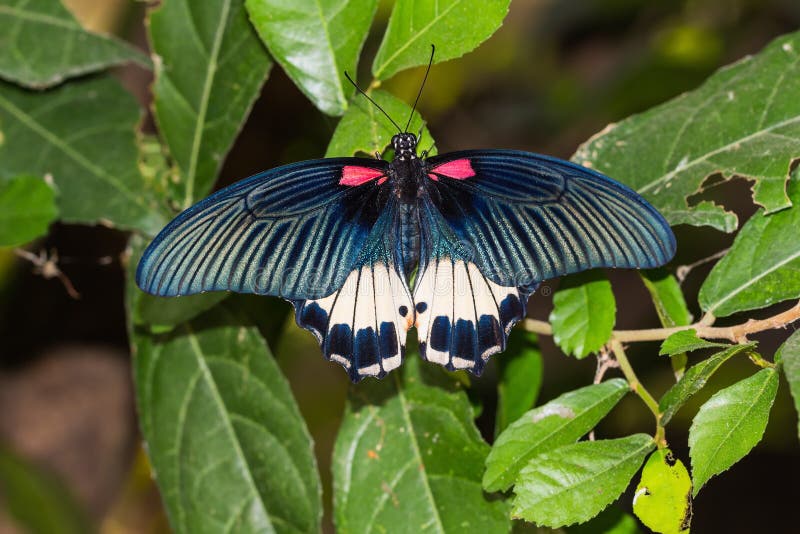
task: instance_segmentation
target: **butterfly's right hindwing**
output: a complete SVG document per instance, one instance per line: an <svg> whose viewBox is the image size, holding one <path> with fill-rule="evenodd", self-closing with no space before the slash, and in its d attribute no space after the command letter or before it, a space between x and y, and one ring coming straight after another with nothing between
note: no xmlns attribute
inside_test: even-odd
<svg viewBox="0 0 800 534"><path fill-rule="evenodd" d="M303 162L274 169L239 182L216 193L180 214L155 239L146 250L137 270L137 283L146 292L165 297L220 290L279 296L292 300L322 298L342 286L352 270L386 202L382 187L378 183L387 166L384 162L358 158L338 158ZM353 182L354 169L367 176Z"/></svg>

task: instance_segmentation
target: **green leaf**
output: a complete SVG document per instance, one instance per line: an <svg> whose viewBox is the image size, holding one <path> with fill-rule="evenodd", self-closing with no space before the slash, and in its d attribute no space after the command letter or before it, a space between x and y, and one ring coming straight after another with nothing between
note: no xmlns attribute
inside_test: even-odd
<svg viewBox="0 0 800 534"><path fill-rule="evenodd" d="M692 207L687 204L687 197L701 190L707 177L720 173L725 180L737 175L754 181L754 200L765 207L767 214L788 207L791 203L785 192L791 160L800 156L800 100L796 96L800 91L800 31L776 39L757 55L747 57L715 73L699 88L643 113L609 126L580 147L574 157L575 161L598 170L632 187L646 198L673 224L709 225L727 232L736 230L736 215L708 202Z"/></svg>
<svg viewBox="0 0 800 534"><path fill-rule="evenodd" d="M377 7L377 0L297 0L290 2L279 0L246 0L246 6L253 24L272 55L302 92L322 111L330 115L341 115L348 108L347 95L353 90L344 75L345 70L355 77L358 57L367 35Z"/></svg>
<svg viewBox="0 0 800 534"><path fill-rule="evenodd" d="M625 438L609 440L586 441L564 446L536 457L522 470L514 490L515 495L512 505L512 515L533 522L541 526L558 527L584 522L595 516L615 500L626 488L646 456L655 446L651 437L645 434L636 434Z"/></svg>
<svg viewBox="0 0 800 534"><path fill-rule="evenodd" d="M160 491L173 528L177 532L319 532L322 512L320 483L311 439L286 381L259 333L228 305L221 304L192 321L178 326L168 334L156 335L133 325L131 334L139 422ZM129 317L142 294L133 284L131 277L128 289ZM135 238L130 270L131 275L143 247L141 240Z"/></svg>
<svg viewBox="0 0 800 534"><path fill-rule="evenodd" d="M143 294L137 301L136 309L132 310L134 324L149 328L152 333L164 333L212 308L231 295L226 292L210 292L196 295L169 298Z"/></svg>
<svg viewBox="0 0 800 534"><path fill-rule="evenodd" d="M796 207L768 216L755 215L743 225L728 253L717 263L701 287L698 299L702 309L719 317L725 317L737 312L765 307L786 300L800 297L800 240L796 239L797 229L800 225L800 203ZM794 202L800 202L800 172L795 171L795 177L789 182L789 193Z"/></svg>
<svg viewBox="0 0 800 534"><path fill-rule="evenodd" d="M225 157L257 97L271 67L271 61L248 20L243 0L207 0L200 2L185 0L166 0L149 13L149 36L155 59L154 112L159 129L182 173L182 194L179 200L184 209L208 194L214 183Z"/></svg>
<svg viewBox="0 0 800 534"><path fill-rule="evenodd" d="M683 330L673 333L663 341L659 353L661 355L671 355L709 348L721 348L728 347L728 344L707 341L698 337L696 330L692 329Z"/></svg>
<svg viewBox="0 0 800 534"><path fill-rule="evenodd" d="M796 410L800 415L800 331L795 331L779 348L775 355L775 363L781 365L790 388ZM798 424L798 436L800 436L800 421Z"/></svg>
<svg viewBox="0 0 800 534"><path fill-rule="evenodd" d="M403 368L381 381L367 380L353 387L336 443L333 458L334 492L334 517L338 532L508 532L510 528L507 506L502 500L489 498L482 493L480 481L488 446L482 439L473 422L473 411L458 381L435 366L410 356L404 363Z"/></svg>
<svg viewBox="0 0 800 534"><path fill-rule="evenodd" d="M513 485L520 472L530 460L540 454L574 442L594 428L610 411L629 390L627 382L622 379L611 379L599 384L595 384L566 393L540 407L529 411L510 425L505 431L500 434L486 460L486 470L483 476L483 487L488 491L505 491Z"/></svg>
<svg viewBox="0 0 800 534"><path fill-rule="evenodd" d="M0 247L10 247L22 245L46 233L50 224L57 218L58 212L55 202L55 192L45 181L40 178L29 176L19 176L6 181L0 181Z"/></svg>
<svg viewBox="0 0 800 534"><path fill-rule="evenodd" d="M498 402L495 427L495 436L499 435L507 426L517 420L535 405L542 384L543 368L543 362L536 335L521 329L514 329L509 337L505 352L498 359Z"/></svg>
<svg viewBox="0 0 800 534"><path fill-rule="evenodd" d="M692 319L679 284L674 276L664 269L638 271L644 284L651 296L661 323L665 327L684 326L690 324Z"/></svg>
<svg viewBox="0 0 800 534"><path fill-rule="evenodd" d="M439 62L459 57L471 51L488 38L500 27L508 11L510 0L440 0L436 2L421 2L414 0L396 0L385 35L372 65L372 72L378 80L386 79L403 69L426 64L429 60L432 44L436 46L435 61Z"/></svg>
<svg viewBox="0 0 800 534"><path fill-rule="evenodd" d="M98 76L73 82L45 92L31 92L0 82L0 180L22 174L52 176L58 195L58 205L61 219L67 222L105 225L154 233L167 222L161 207L157 205L137 168L137 151L135 130L141 118L140 110L136 100L109 76Z"/></svg>
<svg viewBox="0 0 800 534"><path fill-rule="evenodd" d="M739 353L749 351L754 347L755 343L730 346L691 367L677 383L664 394L659 403L659 410L662 414L660 422L662 426L667 424L678 410L684 405L687 400L704 387L710 377L729 359Z"/></svg>
<svg viewBox="0 0 800 534"><path fill-rule="evenodd" d="M726 470L746 455L761 439L767 424L770 410L775 398L778 386L778 374L775 369L765 368L748 378L717 392L700 408L690 428L689 441L695 496L711 477Z"/></svg>
<svg viewBox="0 0 800 534"><path fill-rule="evenodd" d="M692 484L688 471L680 460L673 457L670 449L662 449L654 452L647 461L642 471L642 475L633 500L633 511L645 525L653 531L665 534L677 534L689 531L692 515Z"/></svg>
<svg viewBox="0 0 800 534"><path fill-rule="evenodd" d="M101 70L111 66L132 61L149 68L149 62L145 55L119 39L86 31L59 0L0 0L0 28L5 28L0 34L0 50L4 51L0 56L0 77L27 87L39 89L58 84L67 78Z"/></svg>
<svg viewBox="0 0 800 534"><path fill-rule="evenodd" d="M382 153L398 131L378 109L361 95L356 95L351 105L337 125L326 152L326 157L351 156L361 153L372 156L376 153ZM382 90L370 91L370 95L395 121L404 125L411 113L411 107L401 100ZM432 156L436 153L433 147L434 141L421 116L415 111L409 128L410 132L416 133L423 129L418 151L428 150Z"/></svg>
<svg viewBox="0 0 800 534"><path fill-rule="evenodd" d="M595 270L568 277L555 294L553 300L554 308L550 315L549 320L552 326L554 341L566 354L571 354L580 359L600 349L610 339L615 321L616 305L611 285L602 272Z"/></svg>
<svg viewBox="0 0 800 534"><path fill-rule="evenodd" d="M24 532L31 534L80 534L92 532L88 518L66 486L58 478L28 462L4 447L0 447L0 491L5 511L16 520L16 525L25 528Z"/></svg>

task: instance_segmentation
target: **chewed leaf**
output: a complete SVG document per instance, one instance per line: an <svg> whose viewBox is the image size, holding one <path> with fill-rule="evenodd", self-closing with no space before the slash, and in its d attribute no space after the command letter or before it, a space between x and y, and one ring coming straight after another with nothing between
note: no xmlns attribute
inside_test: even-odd
<svg viewBox="0 0 800 534"><path fill-rule="evenodd" d="M792 161L800 156L800 63L800 31L776 39L761 52L722 69L708 79L701 87L653 109L610 126L580 147L574 157L575 161L599 170L635 189L654 205L673 224L709 225L729 233L736 228L736 216L707 202L691 208L685 199L700 190L707 177L718 172L726 179L741 176L754 181L753 199L771 213L792 205L784 190Z"/></svg>
<svg viewBox="0 0 800 534"><path fill-rule="evenodd" d="M633 509L635 513L644 524L655 532L674 534L688 532L691 523L692 511L691 479L686 468L680 460L674 457L669 449L660 449L652 454L643 468L640 482L633 499Z"/></svg>

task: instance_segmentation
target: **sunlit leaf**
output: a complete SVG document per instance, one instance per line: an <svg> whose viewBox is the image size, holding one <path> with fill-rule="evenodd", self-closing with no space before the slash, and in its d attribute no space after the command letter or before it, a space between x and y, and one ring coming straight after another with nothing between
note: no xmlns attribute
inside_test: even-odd
<svg viewBox="0 0 800 534"><path fill-rule="evenodd" d="M155 335L133 324L131 334L139 422L163 500L174 531L187 533L235 531L256 532L319 532L321 516L321 490L311 439L286 381L256 328L229 306L221 304L191 321L177 326L167 334ZM128 290L129 317L142 294L130 279ZM136 240L130 268L134 267L143 246L141 240Z"/></svg>
<svg viewBox="0 0 800 534"><path fill-rule="evenodd" d="M729 346L729 347L692 366L677 383L664 394L659 403L659 409L662 413L661 424L665 426L685 403L690 398L704 387L710 377L729 359L735 355L752 349L756 343Z"/></svg>
<svg viewBox="0 0 800 534"><path fill-rule="evenodd" d="M507 505L501 500L490 498L482 492L480 480L489 446L483 441L473 421L473 411L459 383L436 366L422 362L418 357L409 357L402 368L381 381L367 380L352 387L349 402L337 439L333 457L335 523L339 532L506 532L510 530Z"/></svg>
<svg viewBox="0 0 800 534"><path fill-rule="evenodd" d="M692 462L692 474L694 485L693 493L695 496L710 478L726 470L746 455L762 438L777 391L779 379L776 369L765 368L750 377L717 392L701 407L692 424L689 435L690 454Z"/></svg>
<svg viewBox="0 0 800 534"><path fill-rule="evenodd" d="M594 428L610 411L629 390L627 382L621 379L612 379L601 383L588 386L566 393L551 401L528 412L514 422L497 438L486 461L486 471L483 476L483 487L488 491L506 490L514 484L519 473L531 459L540 454L574 442Z"/></svg>
<svg viewBox="0 0 800 534"><path fill-rule="evenodd" d="M669 449L661 449L654 452L645 464L633 501L633 509L638 518L649 528L656 532L666 534L677 534L689 531L692 515L692 484L688 471L680 460L674 457Z"/></svg>
<svg viewBox="0 0 800 534"><path fill-rule="evenodd" d="M775 362L780 364L784 372L787 381L789 385L791 394L794 400L795 409L800 415L800 331L795 331L779 348L775 355ZM798 424L798 434L800 437L800 421Z"/></svg>
<svg viewBox="0 0 800 534"><path fill-rule="evenodd" d="M55 201L55 191L41 178L30 176L19 176L6 181L0 181L0 247L10 247L24 244L46 233L49 226L56 218L58 213Z"/></svg>
<svg viewBox="0 0 800 534"><path fill-rule="evenodd" d="M724 317L740 311L762 308L781 301L800 297L800 241L797 237L797 230L800 226L800 204L790 209L766 217L757 212L740 230L730 250L715 266L701 287L698 299L703 310L719 317ZM789 183L789 193L794 203L800 203L800 172L795 171L795 176Z"/></svg>
<svg viewBox="0 0 800 534"><path fill-rule="evenodd" d="M383 151L389 145L392 137L399 132L385 116L361 95L356 95L352 104L339 122L327 149L326 157L351 156L358 154L372 156ZM382 90L370 91L370 96L382 107L393 120L404 127L411 113L411 106ZM421 129L422 135L419 141L418 152L428 150L431 155L435 155L434 141L419 113L415 111L408 130L416 135Z"/></svg>
<svg viewBox="0 0 800 534"><path fill-rule="evenodd" d="M271 60L248 20L243 0L205 0L201 2L186 0L166 0L149 13L149 36L155 59L154 112L159 129L182 173L182 194L179 201L184 209L209 193L228 152L262 86L271 66Z"/></svg>
<svg viewBox="0 0 800 534"><path fill-rule="evenodd" d="M515 496L512 505L512 514L541 526L558 527L584 522L592 518L619 497L643 462L645 457L655 446L651 437L645 434L637 434L624 438L609 440L586 441L564 446L537 456L521 471L514 489Z"/></svg>
<svg viewBox="0 0 800 534"><path fill-rule="evenodd" d="M601 271L591 271L568 277L553 297L554 308L550 315L549 320L552 325L554 341L566 354L571 354L580 359L600 349L610 339L615 321L616 305L610 282L605 277Z"/></svg>
<svg viewBox="0 0 800 534"><path fill-rule="evenodd" d="M708 202L692 207L687 204L687 197L700 190L706 178L719 172L726 180L736 175L754 180L754 200L765 207L767 214L788 207L791 203L785 192L791 162L800 154L800 83L800 32L777 38L761 52L722 69L712 76L699 88L643 113L609 126L580 147L573 159L598 170L632 187L647 198L672 224L709 225L729 233L736 228L736 216Z"/></svg>
<svg viewBox="0 0 800 534"><path fill-rule="evenodd" d="M723 348L729 345L724 343L712 342L699 338L695 329L688 329L676 332L672 334L663 341L659 353L661 355L671 355L709 348Z"/></svg>
<svg viewBox="0 0 800 534"><path fill-rule="evenodd" d="M85 30L59 0L0 0L0 36L0 77L31 88L43 88L57 84L67 78L101 70L110 66L132 61L145 66L150 66L146 56L118 39Z"/></svg>
<svg viewBox="0 0 800 534"><path fill-rule="evenodd" d="M51 175L56 186L60 218L67 222L101 224L128 229L133 228L155 233L166 221L163 210L156 202L137 168L137 151L135 130L142 116L136 100L113 79L105 75L75 81L45 92L31 92L0 82L0 180L23 174L42 176Z"/></svg>
<svg viewBox="0 0 800 534"><path fill-rule="evenodd" d="M345 70L355 77L358 57L369 30L378 2L374 0L295 0L291 3L280 0L246 0L246 6L253 24L272 55L280 64L292 80L321 111L331 115L341 115L348 107L348 95L352 93L353 88L344 76Z"/></svg>
<svg viewBox="0 0 800 534"><path fill-rule="evenodd" d="M396 0L385 35L372 65L373 75L378 79L385 79L404 69L428 63L432 44L436 46L435 62L439 62L459 57L471 51L488 38L500 27L507 13L510 0L439 0L435 2L422 2L414 0Z"/></svg>
<svg viewBox="0 0 800 534"><path fill-rule="evenodd" d="M543 362L536 335L521 329L512 330L505 352L497 359L499 376L498 387L498 403L495 421L495 436L499 435L507 426L515 421L534 406L541 387L543 375Z"/></svg>

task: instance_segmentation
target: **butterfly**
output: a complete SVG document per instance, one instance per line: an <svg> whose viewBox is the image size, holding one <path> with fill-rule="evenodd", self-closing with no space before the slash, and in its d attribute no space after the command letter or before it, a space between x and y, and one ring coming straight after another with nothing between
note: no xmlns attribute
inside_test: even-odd
<svg viewBox="0 0 800 534"><path fill-rule="evenodd" d="M417 154L418 137L401 128L387 115L400 132L392 137L393 160L362 158L329 158L293 163L257 174L214 193L175 217L147 247L137 269L136 282L146 293L173 297L220 290L282 297L293 304L298 325L314 333L326 359L342 364L354 382L368 376L381 378L402 364L408 330L417 328L420 355L451 370L465 369L479 376L491 355L504 351L511 327L525 316L527 300L541 281L593 268L653 268L667 263L675 253L676 243L670 227L657 210L630 188L590 169L556 158L515 150L467 150L428 157L426 153Z"/></svg>

